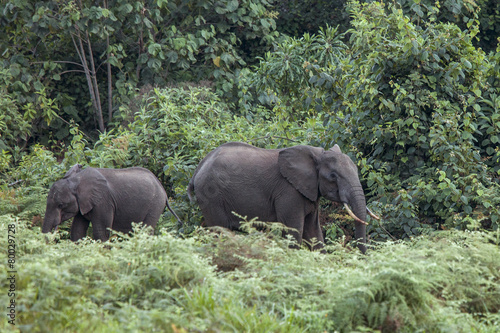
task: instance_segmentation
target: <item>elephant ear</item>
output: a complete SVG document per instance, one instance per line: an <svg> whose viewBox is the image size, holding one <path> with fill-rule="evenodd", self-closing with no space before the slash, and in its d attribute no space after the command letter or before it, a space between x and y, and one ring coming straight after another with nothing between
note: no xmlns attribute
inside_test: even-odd
<svg viewBox="0 0 500 333"><path fill-rule="evenodd" d="M310 200L314 202L318 200L318 180L317 161L319 156L323 151L324 149L307 146L296 146L280 151L278 161L280 172L300 193Z"/></svg>
<svg viewBox="0 0 500 333"><path fill-rule="evenodd" d="M330 148L329 150L335 153L342 153L340 148L337 143L336 145L335 143L334 147Z"/></svg>
<svg viewBox="0 0 500 333"><path fill-rule="evenodd" d="M64 176L63 179L64 179L68 178L81 171L82 169L82 165L80 164L75 164L70 168Z"/></svg>
<svg viewBox="0 0 500 333"><path fill-rule="evenodd" d="M88 213L97 205L103 205L104 202L109 200L110 196L110 192L108 183L105 177L97 170L93 168L86 168L81 174L80 180L76 189L76 195L78 199L79 206L81 214L84 215Z"/></svg>

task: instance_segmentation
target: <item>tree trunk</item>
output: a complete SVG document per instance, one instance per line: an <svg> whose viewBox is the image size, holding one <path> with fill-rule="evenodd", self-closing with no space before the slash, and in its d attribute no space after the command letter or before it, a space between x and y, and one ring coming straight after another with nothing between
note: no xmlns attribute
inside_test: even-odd
<svg viewBox="0 0 500 333"><path fill-rule="evenodd" d="M76 37L78 40L78 44L74 37L76 36L71 36L76 50L82 64L85 73L91 99L91 100L98 123L99 129L101 132L105 132L104 122L102 114L102 109L100 101L99 91L97 83L96 73L90 40L87 33L85 42L86 42L88 46L91 68L89 68L86 55L85 49L83 43L83 39L80 32L79 28L75 24L75 28L77 32Z"/></svg>
<svg viewBox="0 0 500 333"><path fill-rule="evenodd" d="M108 53L107 59L107 63L108 81L108 124L112 121L113 115L113 110L112 91L112 81L111 64L109 63L109 59L110 57ZM108 36L107 42L109 48L109 38Z"/></svg>
<svg viewBox="0 0 500 333"><path fill-rule="evenodd" d="M108 124L111 123L113 115L113 111L112 90L112 76L110 60L110 53L109 33L106 37L107 55L107 66L108 88ZM107 10L108 7L108 2L109 1L105 0L104 5Z"/></svg>
<svg viewBox="0 0 500 333"><path fill-rule="evenodd" d="M94 90L94 94L96 101L96 115L101 133L105 131L104 121L103 118L102 109L99 91L97 79L95 66L91 43L88 33L86 31L86 40L89 52L89 56L91 68L91 77L93 85Z"/></svg>

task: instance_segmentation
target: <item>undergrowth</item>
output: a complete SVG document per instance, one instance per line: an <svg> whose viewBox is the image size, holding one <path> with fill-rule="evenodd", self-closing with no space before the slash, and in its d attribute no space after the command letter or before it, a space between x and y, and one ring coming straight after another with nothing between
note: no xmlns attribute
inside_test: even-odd
<svg viewBox="0 0 500 333"><path fill-rule="evenodd" d="M178 332L350 332L495 332L500 324L500 255L498 234L475 232L436 232L406 241L380 243L365 256L336 244L327 246L325 254L302 249L290 249L289 240L276 236L276 230L261 232L250 228L246 234L198 228L191 238L182 239L163 229L154 237L137 225L133 235L117 235L104 244L87 238L76 244L64 239L58 234L44 235L28 221L9 215L0 216L0 227L6 231L9 225L16 225L16 327L11 326L5 319L0 322L0 330L14 329L24 332L70 331L75 332L151 332L155 331ZM0 268L0 304L8 304L8 268L3 264ZM7 249L7 236L2 236L0 246Z"/></svg>

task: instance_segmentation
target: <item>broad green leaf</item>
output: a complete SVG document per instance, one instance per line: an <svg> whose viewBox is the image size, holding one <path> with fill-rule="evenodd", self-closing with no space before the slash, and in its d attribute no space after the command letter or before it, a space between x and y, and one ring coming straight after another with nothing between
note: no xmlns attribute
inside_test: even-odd
<svg viewBox="0 0 500 333"><path fill-rule="evenodd" d="M148 53L154 56L156 56L161 50L161 45L156 43L153 43L148 46Z"/></svg>
<svg viewBox="0 0 500 333"><path fill-rule="evenodd" d="M263 27L267 29L269 29L271 26L268 20L264 18L263 18L259 20L261 21L260 22Z"/></svg>
<svg viewBox="0 0 500 333"><path fill-rule="evenodd" d="M238 7L238 0L230 0L227 5L227 11L231 12L235 11Z"/></svg>
<svg viewBox="0 0 500 333"><path fill-rule="evenodd" d="M174 47L176 50L180 50L180 49L185 47L186 45L186 39L184 38L175 38L173 39Z"/></svg>

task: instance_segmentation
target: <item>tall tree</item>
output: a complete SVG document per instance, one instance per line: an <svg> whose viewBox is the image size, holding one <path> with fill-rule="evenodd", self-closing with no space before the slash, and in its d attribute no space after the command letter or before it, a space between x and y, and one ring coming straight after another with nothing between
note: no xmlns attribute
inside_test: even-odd
<svg viewBox="0 0 500 333"><path fill-rule="evenodd" d="M174 1L158 0L86 0L33 2L28 0L3 1L0 10L3 14L0 24L0 28L7 33L0 36L0 46L7 51L2 54L2 67L13 73L8 90L22 99L31 99L36 106L38 99L36 95L43 87L47 96L57 101L63 109L59 116L67 120L72 119L79 122L93 118L99 131L103 132L112 119L113 111L120 108L112 103L126 103L135 90L144 85L165 85L168 81L183 80L218 79L221 89L230 90L234 69L246 64L241 57L240 45L244 40L259 39L265 42L273 39L275 26L273 16L268 13L272 0L245 1L231 0L212 1L178 0ZM83 95L82 82L88 91ZM107 100L107 111L103 106Z"/></svg>

